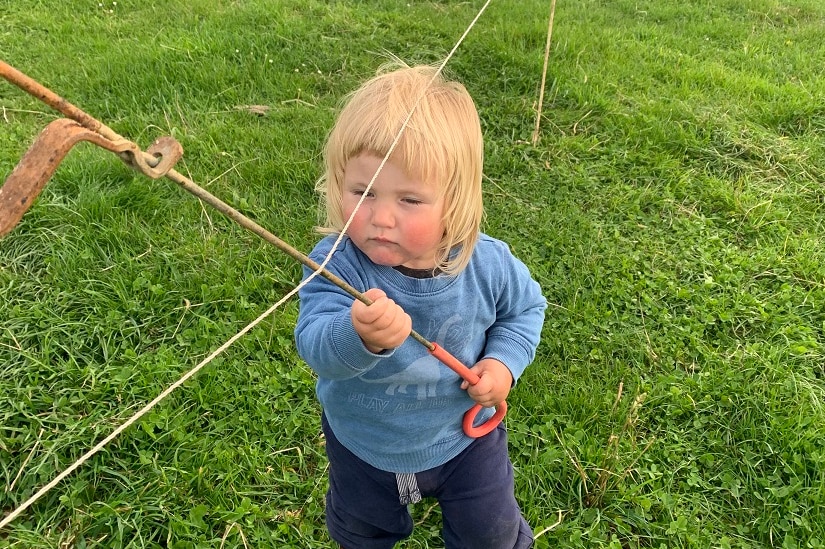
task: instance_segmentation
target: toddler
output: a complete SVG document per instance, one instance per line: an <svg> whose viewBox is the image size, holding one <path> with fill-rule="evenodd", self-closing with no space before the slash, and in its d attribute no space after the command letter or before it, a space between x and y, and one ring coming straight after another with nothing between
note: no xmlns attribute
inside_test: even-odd
<svg viewBox="0 0 825 549"><path fill-rule="evenodd" d="M534 539L514 497L513 468L508 456L506 431L503 424L480 438L471 438L462 431L462 415L477 402L484 407L475 420L478 425L491 417L535 355L547 303L524 264L512 255L507 244L481 233L483 142L479 118L473 101L462 84L446 80L432 66L397 66L383 70L351 94L339 115L325 146L325 172L318 185L326 206L325 236L309 256L321 264L362 196L367 194L327 268L374 301L369 307L319 276L300 290L300 311L295 333L298 352L318 376L316 391L323 410L322 423L330 467L325 518L331 538L344 549L390 549L414 529L407 506L425 497L436 498L442 510L445 549L521 549L531 547ZM481 378L472 387L408 336L412 328L454 355ZM368 186L417 99L421 98L395 149L367 192Z"/></svg>

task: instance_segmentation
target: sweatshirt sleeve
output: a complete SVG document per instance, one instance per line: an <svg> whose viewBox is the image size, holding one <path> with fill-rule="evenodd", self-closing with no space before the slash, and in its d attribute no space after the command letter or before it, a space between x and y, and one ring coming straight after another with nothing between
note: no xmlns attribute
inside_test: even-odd
<svg viewBox="0 0 825 549"><path fill-rule="evenodd" d="M513 376L514 384L533 360L539 343L547 303L538 284L532 277L526 266L510 252L507 244L501 243L504 249L499 251L501 256L499 265L501 269L496 306L496 320L488 331L484 357L497 359L509 368Z"/></svg>
<svg viewBox="0 0 825 549"><path fill-rule="evenodd" d="M340 380L355 377L373 368L383 358L390 355L393 351L386 351L379 354L371 353L363 344L352 323L350 311L354 298L347 293L319 275L310 280L299 292L299 315L294 334L299 355L320 377ZM357 281L352 278L342 252L338 252L327 266L329 270L361 291L366 288L357 288ZM320 264L329 251L330 243L325 238L309 256ZM314 270L304 267L304 279L309 276Z"/></svg>

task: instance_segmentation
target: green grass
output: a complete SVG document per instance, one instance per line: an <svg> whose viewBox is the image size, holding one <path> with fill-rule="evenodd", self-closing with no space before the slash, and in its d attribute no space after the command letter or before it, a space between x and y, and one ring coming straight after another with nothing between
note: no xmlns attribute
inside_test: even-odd
<svg viewBox="0 0 825 549"><path fill-rule="evenodd" d="M530 145L550 3L494 1L448 67L476 97L486 136L486 232L509 242L539 280L551 304L537 359L510 396L509 422L519 501L538 536L537 547L819 548L825 546L825 153L824 6L814 0L690 2L583 1L558 3L540 140ZM0 242L0 479L0 507L4 516L297 284L300 266L165 180L149 181L88 144L72 150L20 226ZM186 151L178 169L301 250L312 249L318 208L312 185L320 172L320 149L340 100L392 52L411 62L440 60L482 5L478 2L171 1L0 1L0 56L143 147L167 133L179 139ZM291 340L298 304L289 302L0 532L0 547L331 547L323 523L326 464L311 371L299 360ZM58 115L5 82L0 85L0 174L8 174L41 129ZM414 508L418 529L405 548L440 548L438 509L427 502ZM269 106L266 116L251 114L248 105Z"/></svg>

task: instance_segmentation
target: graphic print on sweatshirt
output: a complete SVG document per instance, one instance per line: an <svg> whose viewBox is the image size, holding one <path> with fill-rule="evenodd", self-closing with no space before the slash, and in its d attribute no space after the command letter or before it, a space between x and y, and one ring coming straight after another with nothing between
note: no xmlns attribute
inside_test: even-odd
<svg viewBox="0 0 825 549"><path fill-rule="evenodd" d="M421 401L437 397L437 384L450 370L437 359L429 354L425 354L408 365L405 369L384 377L372 379L368 377L372 372L363 375L359 377L362 382L372 384L383 384L388 385L384 393L390 396L395 396L397 392L406 395L410 387L414 388L417 400ZM466 340L463 333L463 324L459 315L454 315L443 322L439 328L435 341L446 349L461 349Z"/></svg>

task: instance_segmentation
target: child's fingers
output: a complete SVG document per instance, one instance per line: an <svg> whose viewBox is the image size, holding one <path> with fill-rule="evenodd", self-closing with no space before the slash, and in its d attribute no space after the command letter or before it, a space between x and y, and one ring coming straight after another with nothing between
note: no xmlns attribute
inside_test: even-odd
<svg viewBox="0 0 825 549"><path fill-rule="evenodd" d="M479 404L486 407L494 406L505 400L509 392L509 388L511 383L511 378L509 372L504 365L493 359L485 359L473 366L470 370L479 376L479 380L475 385L471 385L466 380L461 383L461 388L467 390L468 395Z"/></svg>
<svg viewBox="0 0 825 549"><path fill-rule="evenodd" d="M375 301L382 297L386 297L386 293L382 290L378 288L371 288L363 293L364 296L373 301Z"/></svg>
<svg viewBox="0 0 825 549"><path fill-rule="evenodd" d="M384 336L391 347L397 347L406 339L411 330L411 319L400 307L386 297L387 301L387 306L383 314L372 323L372 328Z"/></svg>
<svg viewBox="0 0 825 549"><path fill-rule="evenodd" d="M396 310L392 328L393 331L398 334L398 345L400 345L410 334L412 330L412 321L410 316L399 306Z"/></svg>
<svg viewBox="0 0 825 549"><path fill-rule="evenodd" d="M467 390L471 396L481 398L493 392L494 388L494 384L491 376L485 375L482 371L478 382L474 386L465 381L468 385Z"/></svg>
<svg viewBox="0 0 825 549"><path fill-rule="evenodd" d="M351 314L356 331L371 350L394 348L402 344L412 329L410 316L392 300L380 289L373 288L363 294L373 302L368 306L357 300L352 305Z"/></svg>
<svg viewBox="0 0 825 549"><path fill-rule="evenodd" d="M370 324L376 320L384 314L388 306L388 299L384 291L373 287L365 292L364 296L371 300L372 304L368 306L359 300L354 301L352 307L352 314L357 320L365 324Z"/></svg>

